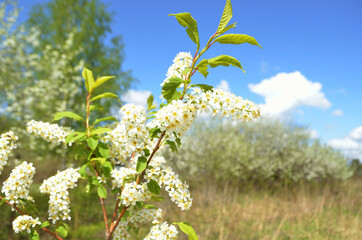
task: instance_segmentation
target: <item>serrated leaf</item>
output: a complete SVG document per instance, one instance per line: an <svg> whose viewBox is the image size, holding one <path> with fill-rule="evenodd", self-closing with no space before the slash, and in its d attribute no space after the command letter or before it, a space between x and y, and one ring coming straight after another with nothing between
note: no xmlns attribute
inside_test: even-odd
<svg viewBox="0 0 362 240"><path fill-rule="evenodd" d="M92 71L91 71L88 69L84 67L83 72L82 70L82 75L85 80L85 82L86 88L88 92L92 92L94 85L94 80Z"/></svg>
<svg viewBox="0 0 362 240"><path fill-rule="evenodd" d="M178 225L181 230L188 235L188 239L191 240L198 240L198 239L197 235L195 231L191 225L185 222L181 222L177 223L176 222L172 224L177 225Z"/></svg>
<svg viewBox="0 0 362 240"><path fill-rule="evenodd" d="M220 36L214 40L216 41L214 42L218 42L221 44L238 44L249 43L249 44L258 46L261 48L262 48L254 38L248 35L242 34L227 34Z"/></svg>
<svg viewBox="0 0 362 240"><path fill-rule="evenodd" d="M150 110L152 108L154 99L153 95L152 94L148 97L147 102L147 110Z"/></svg>
<svg viewBox="0 0 362 240"><path fill-rule="evenodd" d="M82 117L75 113L69 111L65 111L63 112L57 112L54 117L53 121L56 121L61 119L65 117L74 119L78 121L83 121L84 123L84 119Z"/></svg>
<svg viewBox="0 0 362 240"><path fill-rule="evenodd" d="M185 81L180 78L176 77L171 77L163 86L161 92L163 96L168 102L173 100L177 98L177 96L181 96L181 94L177 92L177 88Z"/></svg>
<svg viewBox="0 0 362 240"><path fill-rule="evenodd" d="M197 24L196 20L192 17L190 13L179 13L177 14L169 14L169 16L175 16L177 21L178 21L181 26L186 27L186 31L191 40L197 44L197 48L198 50L200 45L199 40L199 36L198 31Z"/></svg>
<svg viewBox="0 0 362 240"><path fill-rule="evenodd" d="M91 103L92 102L99 99L104 98L114 98L118 99L118 96L116 94L108 92L104 93L103 93L96 96L91 99Z"/></svg>
<svg viewBox="0 0 362 240"><path fill-rule="evenodd" d="M98 196L100 196L102 198L107 198L107 191L103 185L99 185L101 186L98 186L97 190Z"/></svg>
<svg viewBox="0 0 362 240"><path fill-rule="evenodd" d="M88 145L91 149L92 150L94 151L96 148L98 144L98 140L93 138L87 138L86 140Z"/></svg>
<svg viewBox="0 0 362 240"><path fill-rule="evenodd" d="M91 131L92 136L93 135L97 134L101 134L111 131L111 129L107 128L100 127L100 128L95 129Z"/></svg>
<svg viewBox="0 0 362 240"><path fill-rule="evenodd" d="M213 89L213 86L208 85L204 84L193 84L192 87L198 87L204 92L205 92L209 91Z"/></svg>
<svg viewBox="0 0 362 240"><path fill-rule="evenodd" d="M75 142L86 136L86 133L82 132L74 132L70 133L67 137L66 136L65 143Z"/></svg>
<svg viewBox="0 0 362 240"><path fill-rule="evenodd" d="M101 166L103 172L106 177L110 177L111 175L111 171L113 170L113 166L111 162L107 161Z"/></svg>
<svg viewBox="0 0 362 240"><path fill-rule="evenodd" d="M162 132L161 131L160 128L156 127L152 128L149 130L149 132L150 138L152 139L156 137L157 137L158 134Z"/></svg>
<svg viewBox="0 0 362 240"><path fill-rule="evenodd" d="M151 179L147 184L147 187L150 192L157 195L160 194L160 186L158 184L155 180Z"/></svg>
<svg viewBox="0 0 362 240"><path fill-rule="evenodd" d="M136 168L137 173L141 173L142 171L146 169L147 165L147 158L146 158L142 156L141 156L139 157L138 158Z"/></svg>
<svg viewBox="0 0 362 240"><path fill-rule="evenodd" d="M111 116L103 118L99 119L96 119L94 123L93 122L93 126L97 124L98 123L102 122L103 121L117 121L117 119L115 117Z"/></svg>
<svg viewBox="0 0 362 240"><path fill-rule="evenodd" d="M105 76L101 77L97 78L97 79L94 84L94 89L98 87L107 81L115 77L116 76Z"/></svg>
<svg viewBox="0 0 362 240"><path fill-rule="evenodd" d="M221 19L217 30L218 33L222 31L228 23L232 17L232 8L230 0L227 0L225 5Z"/></svg>
<svg viewBox="0 0 362 240"><path fill-rule="evenodd" d="M226 32L232 28L235 28L236 26L236 24L237 22L234 23L229 25L225 27L222 31L218 32L218 35L220 35Z"/></svg>
<svg viewBox="0 0 362 240"><path fill-rule="evenodd" d="M241 63L235 58L227 55L221 55L207 60L207 63L210 67L214 68L218 66L227 66L231 65L239 68L243 70L244 72L242 65L241 67Z"/></svg>
<svg viewBox="0 0 362 240"><path fill-rule="evenodd" d="M110 151L107 145L101 142L99 142L98 146L98 150L101 156L105 158L108 158Z"/></svg>
<svg viewBox="0 0 362 240"><path fill-rule="evenodd" d="M65 237L67 236L68 232L63 226L59 226L56 230L56 232L58 232L60 236Z"/></svg>

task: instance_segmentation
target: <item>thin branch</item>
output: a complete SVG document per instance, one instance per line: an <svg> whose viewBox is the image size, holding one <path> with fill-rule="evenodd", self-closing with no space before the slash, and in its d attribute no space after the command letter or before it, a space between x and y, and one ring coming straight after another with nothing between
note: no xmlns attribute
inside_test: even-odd
<svg viewBox="0 0 362 240"><path fill-rule="evenodd" d="M106 208L104 203L104 199L103 198L99 196L102 208L104 220L105 223L106 233L109 233L109 228L107 214ZM100 176L98 171L94 165L93 166L95 170L97 178L98 177Z"/></svg>
<svg viewBox="0 0 362 240"><path fill-rule="evenodd" d="M24 215L28 215L28 214L24 212L20 209L14 204L9 203L11 202L5 201L3 201L9 205L21 214ZM60 240L65 240L63 239L62 238L58 236L54 233L44 227L40 229L51 235L57 239ZM2 200L4 199L1 195L0 198Z"/></svg>

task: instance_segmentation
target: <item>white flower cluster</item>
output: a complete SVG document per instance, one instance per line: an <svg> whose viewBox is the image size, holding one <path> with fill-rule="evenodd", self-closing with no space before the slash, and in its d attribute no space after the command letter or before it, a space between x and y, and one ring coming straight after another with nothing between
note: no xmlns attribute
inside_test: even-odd
<svg viewBox="0 0 362 240"><path fill-rule="evenodd" d="M147 143L148 132L145 125L146 119L146 112L144 106L137 106L133 104L126 104L119 110L123 115L121 122L111 131L103 138L103 142L110 144L110 157L114 163L119 162L125 162L127 158L131 157L132 153L140 153L143 149Z"/></svg>
<svg viewBox="0 0 362 240"><path fill-rule="evenodd" d="M171 198L171 200L177 204L182 210L189 210L192 204L192 199L189 190L188 191L189 186L181 181L178 176L171 168L164 165L165 161L163 157L155 157L150 164L153 168L146 170L145 178L149 181L151 179L155 180L160 186L165 188Z"/></svg>
<svg viewBox="0 0 362 240"><path fill-rule="evenodd" d="M112 180L112 184L113 188L122 188L124 185L124 181L125 179L134 177L137 173L137 171L131 168L122 167L119 169L113 169L111 172Z"/></svg>
<svg viewBox="0 0 362 240"><path fill-rule="evenodd" d="M169 104L162 108L157 112L153 121L148 124L149 128L155 127L159 127L162 131L166 131L166 135L171 141L174 137L174 133L176 133L178 137L182 136L191 126L196 116L196 109L194 105L187 102L183 102L182 100L174 100Z"/></svg>
<svg viewBox="0 0 362 240"><path fill-rule="evenodd" d="M34 219L34 218L28 215L20 215L12 222L13 230L17 233L27 230L28 234L29 233L31 232L31 228L33 228L37 225L40 225L41 223L39 220L39 218Z"/></svg>
<svg viewBox="0 0 362 240"><path fill-rule="evenodd" d="M127 232L128 224L129 224L128 221L120 221L118 225L114 231L112 240L128 240L130 237L130 235L128 231Z"/></svg>
<svg viewBox="0 0 362 240"><path fill-rule="evenodd" d="M131 211L132 216L129 217L128 221L131 223L137 224L141 223L142 224L146 223L151 222L154 224L159 224L159 222L162 217L162 213L163 213L162 209L148 209L144 208L136 212Z"/></svg>
<svg viewBox="0 0 362 240"><path fill-rule="evenodd" d="M22 164L14 168L8 179L3 183L2 191L5 195L7 200L12 204L16 204L20 202L20 200L25 200L32 201L33 199L29 195L29 188L33 181L33 176L35 173L35 169L32 163L23 162Z"/></svg>
<svg viewBox="0 0 362 240"><path fill-rule="evenodd" d="M178 232L175 226L167 224L167 222L165 222L161 224L157 224L153 226L152 227L150 233L143 239L145 240L170 240L177 239L178 233Z"/></svg>
<svg viewBox="0 0 362 240"><path fill-rule="evenodd" d="M31 120L31 121L27 123L27 130L28 132L41 137L49 142L58 143L65 143L65 140L68 135L72 132L72 129L67 127L62 127L56 124L51 124L47 122L37 121Z"/></svg>
<svg viewBox="0 0 362 240"><path fill-rule="evenodd" d="M213 116L218 115L225 117L229 117L233 119L245 121L249 121L256 118L260 117L260 110L259 106L252 102L239 96L237 96L229 92L224 91L220 89L215 89L206 92L202 92L200 88L195 87L192 94L188 96L189 100L194 100L198 109L198 112L208 112L211 106Z"/></svg>
<svg viewBox="0 0 362 240"><path fill-rule="evenodd" d="M49 207L48 214L49 212L49 219L54 223L60 219L63 220L70 220L71 218L69 215L70 211L69 206L70 204L69 193L68 189L77 187L76 181L81 177L77 169L70 168L63 171L58 172L56 175L49 178L43 181L42 185L40 187L40 192L50 194Z"/></svg>
<svg viewBox="0 0 362 240"><path fill-rule="evenodd" d="M152 196L152 194L148 189L146 184L144 183L137 184L134 180L133 182L129 183L125 183L121 195L121 201L123 205L128 206L133 206L138 202L145 202L150 200Z"/></svg>
<svg viewBox="0 0 362 240"><path fill-rule="evenodd" d="M179 52L175 58L174 57L173 63L169 68L166 75L166 79L164 81L161 85L162 86L167 82L169 78L176 76L177 77L182 78L182 73L185 69L186 67L190 67L192 63L192 57L190 53L184 52Z"/></svg>
<svg viewBox="0 0 362 240"><path fill-rule="evenodd" d="M135 224L135 225L147 223L152 221L153 224L159 224L159 220L161 219L162 215L162 209L142 209L138 211L131 211L131 216L126 219L128 220L119 222L119 224L116 228L113 234L113 240L126 240L130 239L130 236L127 230L129 224Z"/></svg>
<svg viewBox="0 0 362 240"><path fill-rule="evenodd" d="M18 137L11 131L5 133L0 135L0 175L3 169L3 166L5 166L7 162L10 152L17 147L16 143L15 143L18 139Z"/></svg>

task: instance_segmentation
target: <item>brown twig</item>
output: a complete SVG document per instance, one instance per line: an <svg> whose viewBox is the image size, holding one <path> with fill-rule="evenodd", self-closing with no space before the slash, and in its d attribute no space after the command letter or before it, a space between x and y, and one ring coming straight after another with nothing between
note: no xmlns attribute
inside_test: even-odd
<svg viewBox="0 0 362 240"><path fill-rule="evenodd" d="M102 208L105 225L107 235L109 232L109 228L107 214L106 208L104 203L104 199L103 198L99 196ZM95 170L97 178L98 177L100 176L98 170L97 171L96 166L93 165L93 166Z"/></svg>
<svg viewBox="0 0 362 240"><path fill-rule="evenodd" d="M5 201L3 201L9 205L21 214L24 215L28 215L28 214L24 212L20 209L14 204L9 203L11 202ZM54 233L44 227L40 229L51 235L57 239L59 240L63 240L62 238L56 235L56 233ZM1 195L0 198L2 200L4 199Z"/></svg>

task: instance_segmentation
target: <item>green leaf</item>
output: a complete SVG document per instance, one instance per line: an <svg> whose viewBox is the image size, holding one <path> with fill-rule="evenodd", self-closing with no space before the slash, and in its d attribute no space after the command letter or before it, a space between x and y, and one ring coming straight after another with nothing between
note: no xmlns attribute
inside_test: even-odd
<svg viewBox="0 0 362 240"><path fill-rule="evenodd" d="M136 168L137 173L141 173L142 171L146 169L147 165L147 158L146 158L142 156L141 156L139 157L138 158Z"/></svg>
<svg viewBox="0 0 362 240"><path fill-rule="evenodd" d="M111 171L113 170L113 166L111 162L107 161L101 166L103 167L101 167L103 172L106 177L110 177L111 175Z"/></svg>
<svg viewBox="0 0 362 240"><path fill-rule="evenodd" d="M83 72L82 70L82 75L85 80L85 84L88 92L92 92L92 91L94 87L94 80L92 71L91 71L88 69L84 67Z"/></svg>
<svg viewBox="0 0 362 240"><path fill-rule="evenodd" d="M145 205L144 204L143 208L148 209L157 209L157 207L153 205L149 204Z"/></svg>
<svg viewBox="0 0 362 240"><path fill-rule="evenodd" d="M99 142L98 146L98 150L101 156L105 158L108 158L110 151L107 145L102 142Z"/></svg>
<svg viewBox="0 0 362 240"><path fill-rule="evenodd" d="M216 41L214 42L218 42L221 44L238 44L249 43L249 44L258 46L261 48L262 48L254 38L248 35L242 34L227 34L220 36L214 40Z"/></svg>
<svg viewBox="0 0 362 240"><path fill-rule="evenodd" d="M111 131L111 129L107 128L100 127L100 128L95 129L91 131L92 136L93 135L97 134L101 134Z"/></svg>
<svg viewBox="0 0 362 240"><path fill-rule="evenodd" d="M42 223L41 224L39 227L40 228L46 227L50 225L49 221L46 221Z"/></svg>
<svg viewBox="0 0 362 240"><path fill-rule="evenodd" d="M99 185L97 189L98 195L99 196L102 198L107 198L107 191L103 185Z"/></svg>
<svg viewBox="0 0 362 240"><path fill-rule="evenodd" d="M87 140L86 140L88 145L91 149L92 150L94 151L96 148L98 144L98 140L94 138L90 137L92 138L87 138Z"/></svg>
<svg viewBox="0 0 362 240"><path fill-rule="evenodd" d="M92 102L99 99L104 98L114 98L118 99L118 96L116 94L108 92L104 93L103 93L96 96L91 99L91 103Z"/></svg>
<svg viewBox="0 0 362 240"><path fill-rule="evenodd" d="M91 106L90 104L89 111L99 110L97 111L101 111L105 108L103 106L99 105L92 104Z"/></svg>
<svg viewBox="0 0 362 240"><path fill-rule="evenodd" d="M191 240L198 240L198 239L197 235L195 231L191 225L185 222L181 222L177 223L176 222L172 224L177 225L178 225L181 230L189 236L188 239Z"/></svg>
<svg viewBox="0 0 362 240"><path fill-rule="evenodd" d="M201 88L202 91L205 92L209 91L213 89L213 86L208 85L204 84L194 84L190 86L194 87L198 87Z"/></svg>
<svg viewBox="0 0 362 240"><path fill-rule="evenodd" d="M235 28L236 26L236 24L237 22L234 23L229 25L225 27L222 31L218 32L218 36L226 32L232 28Z"/></svg>
<svg viewBox="0 0 362 240"><path fill-rule="evenodd" d="M32 229L30 233L29 234L29 239L32 240L40 240L40 239L39 235L35 229Z"/></svg>
<svg viewBox="0 0 362 240"><path fill-rule="evenodd" d="M197 48L198 50L200 45L199 40L199 36L198 31L197 24L196 20L192 17L190 13L180 13L178 14L169 14L169 16L175 16L177 21L178 21L181 26L186 27L186 31L191 40L197 44Z"/></svg>
<svg viewBox="0 0 362 240"><path fill-rule="evenodd" d="M106 158L98 157L96 158L91 158L90 161L96 161L100 163L100 165L102 165L106 162Z"/></svg>
<svg viewBox="0 0 362 240"><path fill-rule="evenodd" d="M117 121L117 119L115 117L111 116L103 118L99 119L96 119L94 123L92 124L94 125L100 122L105 121Z"/></svg>
<svg viewBox="0 0 362 240"><path fill-rule="evenodd" d="M178 95L180 98L181 94L175 90L185 81L180 78L176 77L171 77L163 86L161 92L163 96L168 102L173 100L177 99Z"/></svg>
<svg viewBox="0 0 362 240"><path fill-rule="evenodd" d="M116 76L105 76L97 78L96 82L94 84L94 89L98 87L110 79L114 78Z"/></svg>
<svg viewBox="0 0 362 240"><path fill-rule="evenodd" d="M65 140L66 143L75 142L81 139L86 136L86 133L82 132L73 132L71 133L67 136Z"/></svg>
<svg viewBox="0 0 362 240"><path fill-rule="evenodd" d="M232 17L232 8L230 0L227 0L225 5L221 19L217 30L218 33L222 31L226 26Z"/></svg>
<svg viewBox="0 0 362 240"><path fill-rule="evenodd" d="M166 140L166 142L170 147L173 152L177 152L177 150L178 150L176 145L175 142L168 140Z"/></svg>
<svg viewBox="0 0 362 240"><path fill-rule="evenodd" d="M152 94L148 97L147 102L147 109L150 110L152 108L154 99L153 95Z"/></svg>
<svg viewBox="0 0 362 240"><path fill-rule="evenodd" d="M161 131L160 128L156 127L152 128L149 130L149 132L150 138L152 139L156 137L157 137L158 134L162 132Z"/></svg>
<svg viewBox="0 0 362 240"><path fill-rule="evenodd" d="M231 65L237 67L241 69L245 72L239 61L235 58L227 55L221 55L207 60L207 63L210 67L214 68L218 66L227 66Z"/></svg>
<svg viewBox="0 0 362 240"><path fill-rule="evenodd" d="M150 192L157 195L160 194L160 186L158 184L155 180L151 179L147 184L147 187Z"/></svg>
<svg viewBox="0 0 362 240"><path fill-rule="evenodd" d="M82 117L75 113L67 111L63 112L59 112L55 114L53 121L56 121L61 119L65 117L71 118L76 120L79 121L83 121L84 123L84 119Z"/></svg>
<svg viewBox="0 0 362 240"><path fill-rule="evenodd" d="M146 148L142 150L144 151L146 157L150 156L150 150Z"/></svg>
<svg viewBox="0 0 362 240"><path fill-rule="evenodd" d="M88 168L88 163L87 163L83 165L82 165L79 170L79 174L83 177L87 177L88 176L86 172L87 166Z"/></svg>
<svg viewBox="0 0 362 240"><path fill-rule="evenodd" d="M4 201L8 201L7 200L6 198L2 198L0 201L0 206L6 202Z"/></svg>
<svg viewBox="0 0 362 240"><path fill-rule="evenodd" d="M59 226L56 230L56 232L58 232L60 236L65 237L67 237L68 232L63 226Z"/></svg>

